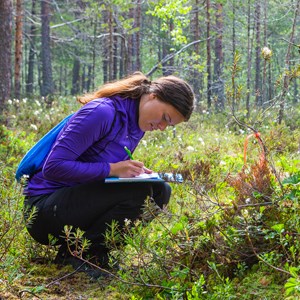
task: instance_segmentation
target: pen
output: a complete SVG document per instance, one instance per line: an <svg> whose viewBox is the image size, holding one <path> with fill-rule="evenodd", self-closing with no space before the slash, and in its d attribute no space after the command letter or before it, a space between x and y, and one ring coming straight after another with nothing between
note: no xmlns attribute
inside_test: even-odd
<svg viewBox="0 0 300 300"><path fill-rule="evenodd" d="M133 160L133 157L131 151L125 146L124 145L124 149L131 160Z"/></svg>

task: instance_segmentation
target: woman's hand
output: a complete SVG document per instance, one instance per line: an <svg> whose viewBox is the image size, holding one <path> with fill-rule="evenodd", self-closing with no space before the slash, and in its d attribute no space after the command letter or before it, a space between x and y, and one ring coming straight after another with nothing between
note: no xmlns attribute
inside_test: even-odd
<svg viewBox="0 0 300 300"><path fill-rule="evenodd" d="M153 171L145 167L143 163L138 161L132 160L125 160L127 161L122 161L115 163L110 163L110 171L109 176L119 177L123 177L125 178L138 176L144 173L149 174L153 173L151 172Z"/></svg>

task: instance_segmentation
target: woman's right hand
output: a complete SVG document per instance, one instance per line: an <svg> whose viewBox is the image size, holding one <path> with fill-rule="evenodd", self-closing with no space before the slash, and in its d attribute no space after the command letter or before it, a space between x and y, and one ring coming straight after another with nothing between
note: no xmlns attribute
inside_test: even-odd
<svg viewBox="0 0 300 300"><path fill-rule="evenodd" d="M125 178L138 176L144 173L145 173L149 174L153 172L150 169L146 168L142 162L133 160L124 160L126 161L122 161L115 163L110 163L110 171L109 176L112 177L123 177Z"/></svg>

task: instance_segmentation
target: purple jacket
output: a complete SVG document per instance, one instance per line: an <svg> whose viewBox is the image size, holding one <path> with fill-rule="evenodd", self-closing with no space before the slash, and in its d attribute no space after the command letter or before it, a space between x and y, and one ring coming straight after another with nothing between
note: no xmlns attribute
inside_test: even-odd
<svg viewBox="0 0 300 300"><path fill-rule="evenodd" d="M85 105L75 113L61 131L48 156L42 170L34 175L29 181L24 193L29 196L33 196L51 193L60 188L71 186L87 182L102 180L109 175L110 169L109 163L113 163L129 159L123 147L126 146L133 152L144 135L144 132L138 127L138 116L139 100L129 99L123 99L120 97L116 96L114 97L97 99L90 102Z"/></svg>

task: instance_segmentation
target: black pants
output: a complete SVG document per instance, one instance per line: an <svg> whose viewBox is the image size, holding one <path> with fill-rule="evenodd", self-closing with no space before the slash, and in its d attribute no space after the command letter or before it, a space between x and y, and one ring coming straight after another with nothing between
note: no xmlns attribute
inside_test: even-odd
<svg viewBox="0 0 300 300"><path fill-rule="evenodd" d="M56 244L63 244L65 239L63 236L63 229L65 225L71 225L75 228L79 228L85 232L85 237L90 240L93 246L103 244L103 235L110 224L115 220L123 227L125 219L135 220L140 216L143 204L148 196L152 197L156 204L162 208L169 200L171 193L171 188L166 182L140 183L113 183L93 182L71 187L62 188L51 194L25 198L25 207L31 209L34 205L37 209L37 213L33 220L27 227L30 234L35 240L42 244L49 244L48 235L50 234L59 240Z"/></svg>

